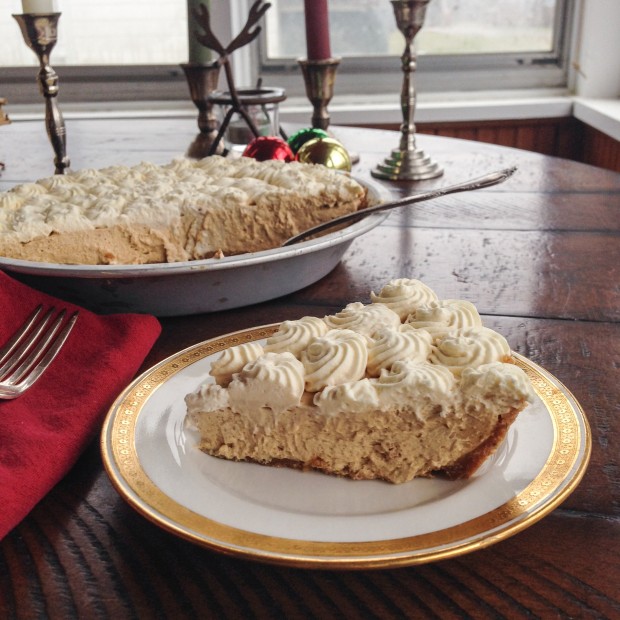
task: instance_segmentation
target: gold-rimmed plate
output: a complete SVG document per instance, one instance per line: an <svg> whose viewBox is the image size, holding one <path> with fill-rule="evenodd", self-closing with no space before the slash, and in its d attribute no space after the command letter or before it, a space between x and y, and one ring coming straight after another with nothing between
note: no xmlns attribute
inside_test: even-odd
<svg viewBox="0 0 620 620"><path fill-rule="evenodd" d="M315 568L376 568L417 564L451 557L479 549L518 533L550 512L572 492L582 478L590 456L591 438L587 420L580 406L569 390L547 371L517 354L516 361L530 377L538 398L520 414L497 453L469 480L416 479L400 486L378 481L354 481L316 473L225 461L200 453L194 431L186 427L184 397L207 378L211 362L227 347L266 338L278 328L274 325L241 331L194 345L157 364L130 384L112 406L102 430L101 445L105 467L119 494L136 510L170 533L221 552L272 563Z"/></svg>

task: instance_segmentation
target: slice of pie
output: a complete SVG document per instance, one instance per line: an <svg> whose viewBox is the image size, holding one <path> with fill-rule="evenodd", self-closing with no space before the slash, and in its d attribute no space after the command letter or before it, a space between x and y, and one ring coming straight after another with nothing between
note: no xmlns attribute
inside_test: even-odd
<svg viewBox="0 0 620 620"><path fill-rule="evenodd" d="M355 301L335 315L282 322L276 333L262 344L252 342L227 349L212 365L211 378L186 397L187 420L200 434L199 448L207 454L226 459L317 470L355 479L380 479L396 483L441 472L451 478L469 478L496 449L519 413L533 400L533 391L525 372L512 362L510 347L502 335L483 326L478 313L470 302L438 299L434 292L417 280L401 279L390 282L367 306Z"/></svg>
<svg viewBox="0 0 620 620"><path fill-rule="evenodd" d="M73 264L137 264L172 262L234 255L279 247L288 238L315 225L366 206L366 189L349 176L324 166L274 160L261 162L246 157L234 159L212 156L201 160L179 159L162 166L144 163L132 167L116 166L98 170L86 169L20 185L0 194L0 256L42 262Z"/></svg>

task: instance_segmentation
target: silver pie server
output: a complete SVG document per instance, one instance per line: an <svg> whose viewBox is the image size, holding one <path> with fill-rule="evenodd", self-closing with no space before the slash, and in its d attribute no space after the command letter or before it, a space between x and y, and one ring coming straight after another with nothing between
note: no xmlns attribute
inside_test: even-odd
<svg viewBox="0 0 620 620"><path fill-rule="evenodd" d="M287 239L282 245L283 247L292 245L318 233L343 223L360 220L372 214L430 200L453 193L471 191L489 187L502 183L514 174L516 167L512 167L490 173L478 178L446 187L423 192L393 201L368 207L359 211L345 214L310 228Z"/></svg>

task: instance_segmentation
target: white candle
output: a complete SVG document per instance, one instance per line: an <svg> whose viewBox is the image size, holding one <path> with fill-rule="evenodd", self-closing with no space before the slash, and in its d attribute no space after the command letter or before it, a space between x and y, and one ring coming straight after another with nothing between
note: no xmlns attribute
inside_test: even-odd
<svg viewBox="0 0 620 620"><path fill-rule="evenodd" d="M57 0L22 0L22 10L24 14L42 14L58 12Z"/></svg>
<svg viewBox="0 0 620 620"><path fill-rule="evenodd" d="M200 33L204 32L196 20L193 14L193 10L199 10L200 4L204 4L209 11L210 9L210 4L209 0L187 0L188 24L188 36L189 58L189 63L208 64L212 62L212 53L210 49L202 45L196 38L196 32Z"/></svg>

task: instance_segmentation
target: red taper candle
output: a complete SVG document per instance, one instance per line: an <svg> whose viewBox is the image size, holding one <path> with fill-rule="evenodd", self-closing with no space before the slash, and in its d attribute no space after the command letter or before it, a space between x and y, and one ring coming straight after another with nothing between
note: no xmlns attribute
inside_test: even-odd
<svg viewBox="0 0 620 620"><path fill-rule="evenodd" d="M306 33L307 55L308 60L321 60L331 58L329 30L328 5L327 0L304 0L305 23Z"/></svg>

